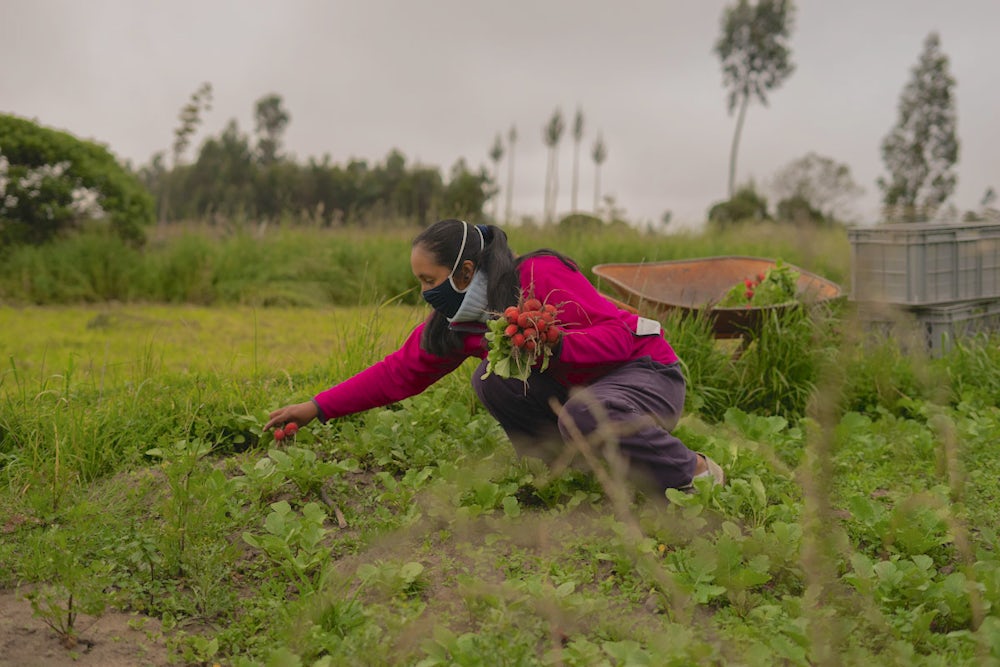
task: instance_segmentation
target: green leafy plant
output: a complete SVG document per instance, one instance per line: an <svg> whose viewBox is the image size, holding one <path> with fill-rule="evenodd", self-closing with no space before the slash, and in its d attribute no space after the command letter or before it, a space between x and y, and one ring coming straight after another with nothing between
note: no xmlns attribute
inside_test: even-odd
<svg viewBox="0 0 1000 667"><path fill-rule="evenodd" d="M320 496L325 482L339 483L345 473L357 472L359 465L355 459L347 459L343 461L329 460L320 460L314 451L301 447L289 446L282 449L270 449L267 456L272 460L275 474L294 483L302 494Z"/></svg>
<svg viewBox="0 0 1000 667"><path fill-rule="evenodd" d="M264 552L272 562L298 589L301 595L314 593L322 587L326 574L326 566L330 560L330 552L323 543L329 531L325 526L327 514L317 502L310 502L303 506L300 513L294 512L287 500L271 504L271 511L264 520L264 534L243 533L243 539L247 544Z"/></svg>
<svg viewBox="0 0 1000 667"><path fill-rule="evenodd" d="M734 307L738 306L753 307L761 307L787 304L796 300L798 291L797 285L799 274L779 259L772 268L767 269L767 271L745 279L740 283L732 286L720 300L717 305L721 307Z"/></svg>
<svg viewBox="0 0 1000 667"><path fill-rule="evenodd" d="M104 612L108 599L105 589L111 581L110 574L111 566L109 562L90 556L83 551L85 540L69 531L54 526L41 535L36 545L35 560L28 563L28 575L41 581L25 596L30 602L34 616L39 618L57 634L64 646L74 648L79 640L78 619L80 615L99 616Z"/></svg>
<svg viewBox="0 0 1000 667"><path fill-rule="evenodd" d="M415 561L409 561L404 563L387 562L365 563L358 567L357 574L365 585L374 585L391 595L399 595L406 598L418 597L427 587L427 579L424 574L425 568L422 563Z"/></svg>
<svg viewBox="0 0 1000 667"><path fill-rule="evenodd" d="M178 440L168 446L152 448L146 451L146 455L163 460L165 471L171 492L169 500L164 507L164 517L167 529L164 534L169 566L172 571L178 574L183 570L185 553L196 520L195 515L200 507L197 503L198 495L198 485L197 481L202 474L199 469L199 462L212 451L211 445L201 440Z"/></svg>

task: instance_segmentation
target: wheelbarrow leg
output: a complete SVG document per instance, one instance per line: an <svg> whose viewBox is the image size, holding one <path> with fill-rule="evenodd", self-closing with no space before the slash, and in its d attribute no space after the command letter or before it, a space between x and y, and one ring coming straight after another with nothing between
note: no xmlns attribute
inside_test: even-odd
<svg viewBox="0 0 1000 667"><path fill-rule="evenodd" d="M752 336L749 334L744 334L739 337L740 341L739 344L732 353L732 358L734 361L739 359L749 346L752 341Z"/></svg>

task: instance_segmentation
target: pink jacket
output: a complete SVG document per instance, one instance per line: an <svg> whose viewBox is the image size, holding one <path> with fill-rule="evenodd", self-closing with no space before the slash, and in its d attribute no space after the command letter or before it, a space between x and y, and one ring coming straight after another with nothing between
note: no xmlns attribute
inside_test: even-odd
<svg viewBox="0 0 1000 667"><path fill-rule="evenodd" d="M556 256L538 256L524 260L519 267L522 292L559 307L557 317L564 334L558 356L553 358L547 371L566 386L586 384L624 362L648 356L654 361L669 365L679 359L662 334L640 335L636 333L640 317L618 307L600 294L581 272L570 269ZM422 350L419 342L425 323L421 323L411 333L399 349L360 373L314 396L323 421L394 403L420 393L462 364L469 357L485 358L487 354L486 341L481 333L466 334L462 349L449 357L438 357Z"/></svg>

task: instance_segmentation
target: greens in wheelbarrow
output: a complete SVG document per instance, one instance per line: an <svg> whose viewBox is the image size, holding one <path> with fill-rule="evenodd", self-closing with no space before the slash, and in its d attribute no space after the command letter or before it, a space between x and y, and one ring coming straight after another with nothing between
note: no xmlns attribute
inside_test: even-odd
<svg viewBox="0 0 1000 667"><path fill-rule="evenodd" d="M799 273L778 259L774 267L769 269L765 272L746 278L741 282L731 287L717 305L719 307L760 307L784 304L796 300Z"/></svg>

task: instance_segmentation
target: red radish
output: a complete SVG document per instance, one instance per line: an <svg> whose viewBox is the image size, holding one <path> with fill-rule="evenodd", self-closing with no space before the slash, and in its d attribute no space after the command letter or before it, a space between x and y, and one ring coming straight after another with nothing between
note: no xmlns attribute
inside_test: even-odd
<svg viewBox="0 0 1000 667"><path fill-rule="evenodd" d="M535 350L537 345L536 341L532 339L528 339L523 346L530 352Z"/></svg>
<svg viewBox="0 0 1000 667"><path fill-rule="evenodd" d="M542 304L537 298L532 298L525 301L523 305L523 310L527 311L538 310L542 308Z"/></svg>
<svg viewBox="0 0 1000 667"><path fill-rule="evenodd" d="M285 434L287 436L294 436L297 432L299 427L296 422L291 422L286 424L284 428Z"/></svg>
<svg viewBox="0 0 1000 667"><path fill-rule="evenodd" d="M546 338L549 343L555 343L558 339L560 335L560 330L554 326L549 328L546 332Z"/></svg>
<svg viewBox="0 0 1000 667"><path fill-rule="evenodd" d="M517 333L520 329L518 325L516 324L511 324L507 326L504 332L507 337L510 337Z"/></svg>
<svg viewBox="0 0 1000 667"><path fill-rule="evenodd" d="M522 312L517 319L517 323L519 327L523 329L528 327L530 324L530 317L528 313Z"/></svg>
<svg viewBox="0 0 1000 667"><path fill-rule="evenodd" d="M519 309L515 306L510 306L505 310L504 315L507 320L511 322L516 321L520 313Z"/></svg>
<svg viewBox="0 0 1000 667"><path fill-rule="evenodd" d="M554 316L557 311L557 307L553 304L545 304L544 308L545 312L550 313Z"/></svg>
<svg viewBox="0 0 1000 667"><path fill-rule="evenodd" d="M273 436L276 441L282 441L285 437L285 432L282 428L278 428L274 430Z"/></svg>
<svg viewBox="0 0 1000 667"><path fill-rule="evenodd" d="M525 339L529 340L537 338L537 329L528 327L523 332Z"/></svg>
<svg viewBox="0 0 1000 667"><path fill-rule="evenodd" d="M520 333L516 333L511 339L511 344L515 347L520 348L524 346L525 342L525 336Z"/></svg>

